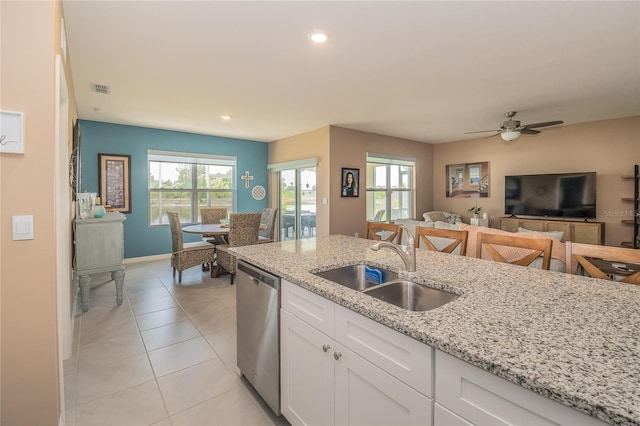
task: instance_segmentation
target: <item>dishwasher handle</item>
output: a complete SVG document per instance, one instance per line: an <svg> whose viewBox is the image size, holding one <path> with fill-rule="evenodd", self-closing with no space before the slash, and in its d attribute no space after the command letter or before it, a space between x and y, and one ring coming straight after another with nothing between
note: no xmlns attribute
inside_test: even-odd
<svg viewBox="0 0 640 426"><path fill-rule="evenodd" d="M277 290L279 290L280 284L279 278L242 261L238 261L237 267L238 271L242 271L248 275L251 282L255 284L264 284Z"/></svg>

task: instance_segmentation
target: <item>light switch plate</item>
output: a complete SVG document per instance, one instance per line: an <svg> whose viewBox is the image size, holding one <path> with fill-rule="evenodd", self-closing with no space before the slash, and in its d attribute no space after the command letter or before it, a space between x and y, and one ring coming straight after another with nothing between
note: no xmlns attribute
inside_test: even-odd
<svg viewBox="0 0 640 426"><path fill-rule="evenodd" d="M17 216L13 216L13 240L30 240L34 239L33 224L33 215L19 215Z"/></svg>

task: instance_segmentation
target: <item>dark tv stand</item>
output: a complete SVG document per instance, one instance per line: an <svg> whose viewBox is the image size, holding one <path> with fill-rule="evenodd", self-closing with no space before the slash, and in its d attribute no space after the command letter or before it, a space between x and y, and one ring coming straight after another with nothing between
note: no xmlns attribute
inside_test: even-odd
<svg viewBox="0 0 640 426"><path fill-rule="evenodd" d="M604 245L604 240L605 230L603 222L590 222L585 219L572 221L566 220L519 218L512 215L512 216L498 218L499 229L511 232L517 232L519 228L524 228L529 230L546 232L547 231L563 231L563 242L570 241L578 243L595 244Z"/></svg>

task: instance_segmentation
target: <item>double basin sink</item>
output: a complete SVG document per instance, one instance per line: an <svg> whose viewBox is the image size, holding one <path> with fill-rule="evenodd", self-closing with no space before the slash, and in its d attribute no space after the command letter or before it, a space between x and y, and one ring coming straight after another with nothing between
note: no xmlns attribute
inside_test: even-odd
<svg viewBox="0 0 640 426"><path fill-rule="evenodd" d="M358 291L401 308L413 311L425 311L434 309L456 299L458 295L442 290L429 287L406 280L398 279L397 273L379 268L369 267L363 264L357 264L314 273L315 275Z"/></svg>

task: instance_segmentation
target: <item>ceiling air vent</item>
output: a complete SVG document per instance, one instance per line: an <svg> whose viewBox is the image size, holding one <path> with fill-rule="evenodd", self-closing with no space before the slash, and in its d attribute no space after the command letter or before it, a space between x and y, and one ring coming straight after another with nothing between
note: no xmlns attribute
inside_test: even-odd
<svg viewBox="0 0 640 426"><path fill-rule="evenodd" d="M92 91L98 93L106 94L110 94L110 86L104 84L90 83Z"/></svg>

